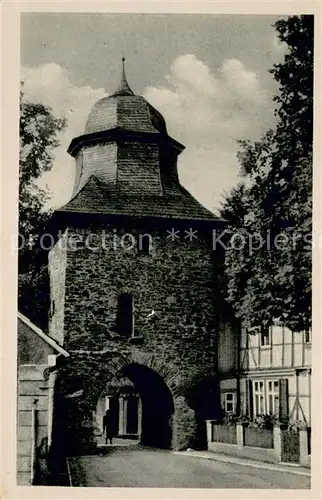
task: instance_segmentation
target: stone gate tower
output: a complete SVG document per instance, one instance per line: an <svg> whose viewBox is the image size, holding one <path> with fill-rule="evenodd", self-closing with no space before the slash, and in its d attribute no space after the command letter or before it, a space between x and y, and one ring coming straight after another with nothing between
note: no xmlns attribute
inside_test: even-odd
<svg viewBox="0 0 322 500"><path fill-rule="evenodd" d="M113 94L98 101L90 112L83 135L73 139L67 152L75 158L77 173L72 199L54 214L52 223L59 232L59 239L49 254L49 264L51 299L50 334L64 345L72 355L66 372L67 382L83 389L79 409L93 417L102 399L118 394L118 412L121 413L119 386L127 386L121 401L131 396L139 399L137 421L132 417L132 429L137 430L142 443L167 448L197 446L204 418L217 418L220 406L216 382L216 346L221 323L220 258L212 249L212 230L222 227L223 222L197 202L179 182L176 160L185 147L168 135L165 121L161 114L142 97L134 94L125 78L124 61L120 86ZM196 165L201 175L203 165Z"/></svg>

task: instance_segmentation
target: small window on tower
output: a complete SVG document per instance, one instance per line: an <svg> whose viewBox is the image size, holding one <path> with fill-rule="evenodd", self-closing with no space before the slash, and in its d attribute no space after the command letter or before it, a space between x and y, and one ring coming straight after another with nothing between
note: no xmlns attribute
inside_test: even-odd
<svg viewBox="0 0 322 500"><path fill-rule="evenodd" d="M118 296L118 301L117 316L116 321L116 325L117 333L121 336L129 338L129 337L133 336L134 319L133 316L133 299L132 294L124 293Z"/></svg>
<svg viewBox="0 0 322 500"><path fill-rule="evenodd" d="M138 253L144 254L147 255L151 255L152 251L152 237L150 234L146 233L144 234L140 234L138 237Z"/></svg>

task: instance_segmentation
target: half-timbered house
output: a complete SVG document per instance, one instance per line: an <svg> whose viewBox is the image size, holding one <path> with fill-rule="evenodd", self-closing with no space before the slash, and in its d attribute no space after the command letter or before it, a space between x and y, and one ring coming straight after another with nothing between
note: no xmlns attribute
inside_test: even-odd
<svg viewBox="0 0 322 500"><path fill-rule="evenodd" d="M288 416L291 420L302 421L310 427L311 416L311 330L300 332L293 332L276 320L273 325L268 328L257 331L248 331L243 327L238 338L233 338L227 329L224 333L226 337L224 345L219 346L220 353L218 365L221 376L221 404L226 414L236 412L255 417L259 415L274 415L278 417Z"/></svg>

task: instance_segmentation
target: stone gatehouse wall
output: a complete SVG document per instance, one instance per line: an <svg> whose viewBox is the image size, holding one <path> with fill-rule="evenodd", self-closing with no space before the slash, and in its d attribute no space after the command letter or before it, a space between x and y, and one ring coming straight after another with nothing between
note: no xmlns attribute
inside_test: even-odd
<svg viewBox="0 0 322 500"><path fill-rule="evenodd" d="M135 351L157 359L158 366L170 367L174 380L172 390L174 399L175 413L173 417L173 432L176 442L173 446L177 448L188 446L190 438L198 426L195 417L195 409L191 408L185 395L198 378L214 373L216 366L216 343L220 328L220 309L222 300L217 281L217 263L211 247L211 238L203 236L189 241L181 229L181 238L173 241L165 230L148 230L144 228L131 230L132 234L137 241L140 234L149 233L152 237L153 247L151 256L138 252L137 245L129 250L121 248L117 242L128 230L110 227L106 227L112 239L105 249L100 246L96 251L80 246L78 250L58 250L59 241L52 252L55 256L55 268L51 273L51 285L52 297L59 297L58 303L59 307L55 304L51 326L55 326L55 314L63 319L64 347L72 353L89 352L107 350L113 350L132 356ZM142 345L134 346L116 333L117 300L120 293L132 293L134 304L134 335L142 337ZM89 229L83 230L74 226L67 230L67 238L83 237L91 232L93 242L100 241L103 226L93 226ZM53 329L49 333L56 338L60 334ZM209 412L217 404L209 400ZM153 309L156 315L147 318ZM100 376L98 372L94 378L98 380ZM213 413L207 418L216 418Z"/></svg>

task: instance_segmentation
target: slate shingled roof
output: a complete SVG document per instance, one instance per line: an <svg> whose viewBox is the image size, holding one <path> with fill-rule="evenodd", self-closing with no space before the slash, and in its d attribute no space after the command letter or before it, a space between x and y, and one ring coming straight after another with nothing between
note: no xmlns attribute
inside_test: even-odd
<svg viewBox="0 0 322 500"><path fill-rule="evenodd" d="M85 128L85 134L90 134L114 128L120 128L129 131L159 133L157 132L166 133L166 128L165 121L161 114L154 108L141 96L125 96L109 96L101 98L93 107L89 115Z"/></svg>
<svg viewBox="0 0 322 500"><path fill-rule="evenodd" d="M181 186L178 180L176 161L172 165L173 173L169 175L169 169L171 165L159 164L159 173L155 168L156 155L152 152L149 160L141 158L141 162L132 157L122 159L123 169L127 167L126 190L122 189L117 180L118 158L115 159L116 174L116 180L114 189L106 183L100 174L100 170L106 159L100 151L100 162L96 157L97 167L87 167L87 178L84 185L79 187L71 201L59 209L59 212L75 212L120 215L205 220L219 220L216 216L195 200L191 194ZM156 141L156 136L164 141L167 146L162 146L162 141L157 140L155 144L160 142L160 148L172 148L176 157L185 147L168 136L165 121L162 115L141 96L135 95L129 86L125 74L123 57L122 77L120 85L115 93L98 101L93 107L88 118L83 136L73 139L68 151L72 156L76 156L79 150L93 143L94 137L107 132L122 134L122 138L130 134L135 144L140 135L145 136L148 144L149 140ZM161 178L160 188L153 194L151 189L145 189L141 181L135 168L141 168L144 161L148 163L146 171L151 184L151 172L155 172L156 181ZM124 149L123 156L135 154L134 149ZM131 182L130 176L134 176L135 182ZM165 175L168 181L162 181ZM118 145L119 139L114 139ZM123 146L118 146L121 152Z"/></svg>
<svg viewBox="0 0 322 500"><path fill-rule="evenodd" d="M189 192L179 185L175 195L173 188L170 192L165 191L163 195L159 196L151 196L143 195L139 192L126 195L114 193L108 190L104 184L93 175L80 192L69 202L58 210L64 212L79 212L103 214L118 215L157 217L202 220L215 220L219 218L196 201Z"/></svg>
<svg viewBox="0 0 322 500"><path fill-rule="evenodd" d="M121 81L119 87L112 95L101 98L93 107L89 115L85 128L85 134L91 134L114 128L120 128L124 130L140 132L150 132L154 133L159 132L165 134L167 133L165 120L162 115L141 96L135 95L128 83L126 78L124 64L125 58L122 58L122 70Z"/></svg>

